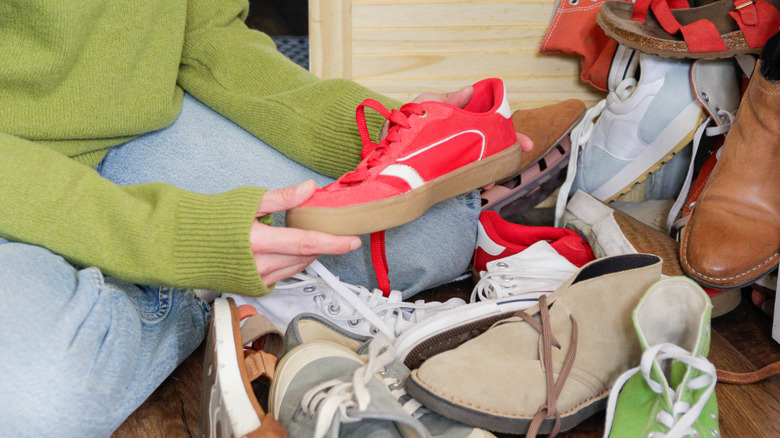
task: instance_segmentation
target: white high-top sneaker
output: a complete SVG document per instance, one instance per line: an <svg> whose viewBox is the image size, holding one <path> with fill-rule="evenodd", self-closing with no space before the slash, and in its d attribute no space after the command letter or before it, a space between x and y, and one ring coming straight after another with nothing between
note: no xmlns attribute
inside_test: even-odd
<svg viewBox="0 0 780 438"><path fill-rule="evenodd" d="M245 304L251 305L271 320L283 333L292 319L299 314L310 313L320 315L346 331L360 337L373 337L381 332L393 341L405 331L427 317L438 312L463 305L465 301L459 298L453 298L445 302L404 302L400 291L392 291L386 298L379 289L369 290L365 287L348 284L340 281L319 262L315 260L306 271L276 283L275 289L267 295L260 297L250 297L235 295L230 295L238 305Z"/></svg>
<svg viewBox="0 0 780 438"><path fill-rule="evenodd" d="M469 304L441 311L423 320L397 338L394 343L399 358L409 369L415 369L428 358L455 347L481 334L497 321L507 318L518 311L526 309L537 304L540 297L547 295L555 290L577 272L578 268L561 255L548 243L544 240L535 243L519 253L487 263L487 271L481 272L481 278L473 290Z"/></svg>

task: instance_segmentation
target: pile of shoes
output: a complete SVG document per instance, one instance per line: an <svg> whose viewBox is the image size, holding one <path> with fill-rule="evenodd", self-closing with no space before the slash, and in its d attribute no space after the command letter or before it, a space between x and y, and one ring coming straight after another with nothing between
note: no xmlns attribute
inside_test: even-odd
<svg viewBox="0 0 780 438"><path fill-rule="evenodd" d="M714 390L715 368L707 359L711 305L707 293L686 277L662 277L663 262L657 255L633 253L598 258L579 268L565 257L580 258L583 252L553 249L573 236L563 236L551 244L543 239L509 256L489 261L474 289L470 302L418 303L405 306L361 287L341 283L320 265L285 286L298 299L310 302L308 311L288 319L267 305L277 297L254 298L247 304L238 304L235 296L216 298L203 370L200 436L299 437L492 437L492 432L553 435L572 428L605 407L611 436L682 436L698 432L699 436L717 436L718 414ZM283 340L275 322L286 321ZM341 317L331 310L334 302L345 312ZM669 319L670 307L679 317ZM519 225L506 222L502 226L511 228Z"/></svg>
<svg viewBox="0 0 780 438"><path fill-rule="evenodd" d="M492 433L555 434L572 428L606 407L612 436L682 436L693 433L708 437L718 430L714 367L707 360L711 300L698 284L677 275L676 240L647 238L647 226L579 191L564 215L569 228L535 227L508 222L491 210L481 214L475 265L481 268L468 303L458 297L442 302L402 301L398 291L386 297L381 291L344 283L316 261L306 271L280 283L274 291L262 298L230 296L216 298L204 366L201 436L318 437L408 436L415 437L491 437ZM669 318L669 308L675 309L676 318Z"/></svg>
<svg viewBox="0 0 780 438"><path fill-rule="evenodd" d="M778 138L780 101L775 97L780 89L780 2L772 0L708 2L700 5L681 0L638 0L634 3L612 0L602 4L595 20L606 35L618 44L609 70L607 98L589 110L584 120L572 130L572 150L567 180L559 193L557 218L559 226L569 197L579 189L606 203L614 200L638 182L658 176L654 182L663 184L660 198L677 198L669 207L664 229L679 241L679 263L683 273L705 287L714 298L720 290L733 291L750 285L757 294L780 262L780 167L776 166L780 150ZM692 151L678 176L662 172L676 161L681 150L692 141ZM780 325L772 336L780 341ZM754 299L760 305L766 298L760 296ZM776 282L769 289L777 289Z"/></svg>
<svg viewBox="0 0 780 438"><path fill-rule="evenodd" d="M496 433L556 436L606 408L605 437L719 437L715 366L708 360L711 318L727 313L739 303L742 287L753 285L753 291L775 290L780 244L780 38L777 0L722 0L699 6L680 0L605 1L587 15L605 31L596 49L568 51L594 57L583 64L583 78L606 89L606 98L589 109L577 100L511 113L499 78L474 83L475 95L464 109L435 102L410 103L392 111L371 100L358 107L357 120L364 147L359 167L318 191L309 202L287 213L287 225L342 234L377 233L413 220L438 201L480 187L483 203L473 259L471 295L439 301L405 300L400 291L345 283L315 260L305 271L281 281L264 297L224 296L215 300L203 373L201 436L302 437L489 437ZM555 219L548 227L514 223L510 218L536 205L558 189ZM365 109L374 109L390 121L387 136L374 143L367 131ZM534 149L521 155L517 131L534 141ZM548 52L563 41L550 36L542 43ZM568 17L578 31L588 25Z"/></svg>

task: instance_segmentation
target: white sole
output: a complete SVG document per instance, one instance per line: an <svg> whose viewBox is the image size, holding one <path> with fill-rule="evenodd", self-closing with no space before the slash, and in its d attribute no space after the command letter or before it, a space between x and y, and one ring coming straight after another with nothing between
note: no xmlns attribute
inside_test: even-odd
<svg viewBox="0 0 780 438"><path fill-rule="evenodd" d="M212 351L212 338L208 342L207 358L204 364L201 398L208 396L207 405L201 399L201 436L207 436L211 438L222 437L243 436L259 428L261 423L247 393L240 373L229 304L225 298L217 298L212 305L212 321L214 338ZM208 386L213 379L213 384Z"/></svg>

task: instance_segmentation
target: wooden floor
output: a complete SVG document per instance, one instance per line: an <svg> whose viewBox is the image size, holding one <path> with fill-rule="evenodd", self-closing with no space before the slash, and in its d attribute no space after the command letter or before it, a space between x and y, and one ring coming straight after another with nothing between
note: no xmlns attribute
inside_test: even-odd
<svg viewBox="0 0 780 438"><path fill-rule="evenodd" d="M149 438L162 437L199 437L198 420L199 416L198 407L200 380L204 350L201 345L114 434L114 438L141 437ZM736 371L751 371L780 359L780 346L772 340L770 335L771 319L756 309L745 296L739 306L733 311L713 321L712 345L709 359L720 369ZM729 438L780 438L780 375L757 384L749 385L733 385L719 384L716 388L721 421L721 436ZM594 438L602 436L604 416L602 412L590 418L560 437ZM470 292L470 280L444 286L424 293L427 300L439 300L454 296L467 297ZM511 435L500 435L505 438Z"/></svg>

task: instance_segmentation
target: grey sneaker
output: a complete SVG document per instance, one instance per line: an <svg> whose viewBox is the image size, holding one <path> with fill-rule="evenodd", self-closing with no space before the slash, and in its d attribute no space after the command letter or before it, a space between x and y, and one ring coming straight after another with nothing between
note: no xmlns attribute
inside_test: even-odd
<svg viewBox="0 0 780 438"><path fill-rule="evenodd" d="M403 388L404 381L410 373L410 369L405 366L400 360L394 360L379 371L388 389L405 411L421 422L433 437L452 438L487 438L495 436L486 431L468 426L435 413L427 409L409 395ZM316 342L333 342L362 354L367 351L371 338L358 336L341 328L314 314L305 314L297 317L291 322L285 334L286 347L289 352L302 344Z"/></svg>
<svg viewBox="0 0 780 438"><path fill-rule="evenodd" d="M427 438L431 436L423 425L404 410L379 377L378 372L395 359L395 353L386 337L378 337L369 343L366 360L345 346L329 342L315 342L302 344L285 355L278 366L270 393L269 413L287 428L290 437L377 437Z"/></svg>

